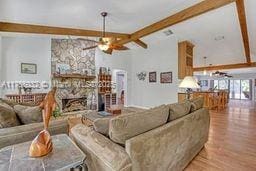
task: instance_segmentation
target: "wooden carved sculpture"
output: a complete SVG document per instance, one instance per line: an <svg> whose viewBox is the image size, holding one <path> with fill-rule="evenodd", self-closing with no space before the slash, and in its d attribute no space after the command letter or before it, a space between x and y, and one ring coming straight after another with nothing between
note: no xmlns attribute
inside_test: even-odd
<svg viewBox="0 0 256 171"><path fill-rule="evenodd" d="M52 151L52 143L50 134L48 131L49 122L52 114L55 109L56 105L55 97L56 87L54 87L46 96L44 100L39 106L42 109L43 113L44 130L41 131L35 138L32 142L29 151L29 156L32 157L41 157L46 155Z"/></svg>

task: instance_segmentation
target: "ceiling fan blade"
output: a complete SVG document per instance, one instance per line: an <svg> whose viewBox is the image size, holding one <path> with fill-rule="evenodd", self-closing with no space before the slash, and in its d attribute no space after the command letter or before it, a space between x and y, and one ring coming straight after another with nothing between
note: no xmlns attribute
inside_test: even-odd
<svg viewBox="0 0 256 171"><path fill-rule="evenodd" d="M77 40L90 41L96 43L100 43L98 41L84 38L78 38Z"/></svg>
<svg viewBox="0 0 256 171"><path fill-rule="evenodd" d="M107 54L110 54L111 55L113 51L113 49L109 48L108 50L104 51L103 52Z"/></svg>
<svg viewBox="0 0 256 171"><path fill-rule="evenodd" d="M96 48L99 46L97 45L94 46L83 48L83 50L87 50L91 49Z"/></svg>
<svg viewBox="0 0 256 171"><path fill-rule="evenodd" d="M112 47L110 48L117 50L130 50L128 47L121 45L122 46L116 45L112 45Z"/></svg>

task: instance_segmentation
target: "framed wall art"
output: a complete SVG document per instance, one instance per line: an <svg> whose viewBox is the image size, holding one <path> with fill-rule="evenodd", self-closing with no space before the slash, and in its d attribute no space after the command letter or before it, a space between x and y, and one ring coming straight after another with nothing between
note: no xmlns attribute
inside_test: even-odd
<svg viewBox="0 0 256 171"><path fill-rule="evenodd" d="M21 63L21 73L26 74L37 74L37 65L32 63Z"/></svg>
<svg viewBox="0 0 256 171"><path fill-rule="evenodd" d="M143 72L137 73L137 76L138 80L143 81L145 81L147 76L147 73L145 71L141 71Z"/></svg>
<svg viewBox="0 0 256 171"><path fill-rule="evenodd" d="M199 82L200 86L207 87L208 87L208 80L200 80Z"/></svg>
<svg viewBox="0 0 256 171"><path fill-rule="evenodd" d="M152 83L156 83L157 81L157 72L149 72L149 82Z"/></svg>
<svg viewBox="0 0 256 171"><path fill-rule="evenodd" d="M172 72L162 72L160 75L160 82L163 83L172 83Z"/></svg>

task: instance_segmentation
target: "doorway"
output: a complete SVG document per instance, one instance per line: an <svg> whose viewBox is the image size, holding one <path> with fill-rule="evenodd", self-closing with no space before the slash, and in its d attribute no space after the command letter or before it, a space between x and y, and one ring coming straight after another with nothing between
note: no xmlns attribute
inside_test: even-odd
<svg viewBox="0 0 256 171"><path fill-rule="evenodd" d="M117 103L118 105L122 105L123 106L127 104L127 72L123 70L116 70L118 69L112 71L115 73L113 73L115 82L116 83L115 90L117 97Z"/></svg>

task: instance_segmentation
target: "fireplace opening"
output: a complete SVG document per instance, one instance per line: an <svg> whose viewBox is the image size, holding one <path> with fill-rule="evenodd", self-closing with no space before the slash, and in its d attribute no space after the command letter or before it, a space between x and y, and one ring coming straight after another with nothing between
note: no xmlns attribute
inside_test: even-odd
<svg viewBox="0 0 256 171"><path fill-rule="evenodd" d="M64 113L67 112L79 111L86 110L87 108L87 99L86 97L82 97L80 98L76 98L62 99L62 110Z"/></svg>

